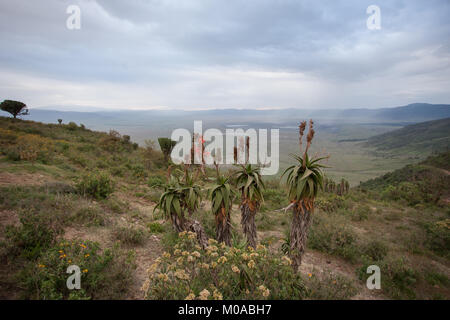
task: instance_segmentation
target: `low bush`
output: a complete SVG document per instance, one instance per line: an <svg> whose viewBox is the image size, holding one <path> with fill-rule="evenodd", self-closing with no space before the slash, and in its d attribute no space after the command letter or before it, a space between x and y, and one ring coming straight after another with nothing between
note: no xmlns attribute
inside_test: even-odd
<svg viewBox="0 0 450 320"><path fill-rule="evenodd" d="M324 274L319 277L313 273L308 274L309 279L306 283L310 291L310 299L319 300L338 300L349 299L357 293L357 289L350 280L340 275L335 274L331 272L324 272Z"/></svg>
<svg viewBox="0 0 450 320"><path fill-rule="evenodd" d="M308 247L324 252L342 257L352 262L355 262L360 254L359 248L356 242L357 236L346 224L346 222L343 218L336 215L319 214L314 217L314 219L308 239Z"/></svg>
<svg viewBox="0 0 450 320"><path fill-rule="evenodd" d="M20 212L20 226L11 225L6 227L5 234L6 239L4 245L6 248L7 255L13 258L20 256L26 259L36 259L40 254L54 243L58 234L61 233L61 229L52 227L52 226L43 216L30 212Z"/></svg>
<svg viewBox="0 0 450 320"><path fill-rule="evenodd" d="M446 219L433 223L428 223L423 226L426 232L425 246L432 251L441 256L445 257L449 257L450 239L450 219Z"/></svg>
<svg viewBox="0 0 450 320"><path fill-rule="evenodd" d="M370 275L366 272L369 265L376 265L380 268L381 276L381 289L389 296L394 299L415 299L416 295L414 290L418 280L419 276L416 271L409 267L406 260L400 259L396 259L390 258L390 259L379 261L367 260L359 270L359 278L365 282Z"/></svg>
<svg viewBox="0 0 450 320"><path fill-rule="evenodd" d="M146 299L197 299L201 300L242 299L302 299L308 297L308 291L300 274L294 273L288 257L269 253L265 247L259 245L256 250L250 249L244 250L219 244L211 238L207 249L203 250L198 246L195 233L181 232L172 252L165 252L149 269L149 279L143 284Z"/></svg>
<svg viewBox="0 0 450 320"><path fill-rule="evenodd" d="M114 183L110 176L105 173L98 174L91 174L83 176L80 182L76 186L77 190L84 196L88 195L96 199L103 199L107 198L110 194L114 192Z"/></svg>
<svg viewBox="0 0 450 320"><path fill-rule="evenodd" d="M128 290L132 282L132 271L135 267L133 252L124 253L118 246L102 251L97 243L88 241L70 240L64 241L48 250L35 262L29 264L19 275L20 284L25 290L25 298L32 299L121 299ZM66 283L68 277L67 268L72 265L79 266L81 273L81 290L68 290Z"/></svg>
<svg viewBox="0 0 450 320"><path fill-rule="evenodd" d="M113 232L114 239L119 241L127 245L138 245L143 243L145 237L144 230L138 228L130 227L117 227Z"/></svg>
<svg viewBox="0 0 450 320"><path fill-rule="evenodd" d="M150 176L147 183L149 187L158 187L164 185L165 181L166 180L159 176Z"/></svg>
<svg viewBox="0 0 450 320"><path fill-rule="evenodd" d="M383 260L386 256L388 252L388 249L387 245L382 242L378 240L373 240L369 242L362 248L363 253L370 258L375 261L379 261Z"/></svg>
<svg viewBox="0 0 450 320"><path fill-rule="evenodd" d="M161 224L156 222L152 222L154 223L148 223L147 226L151 234L152 233L163 233L165 230L164 225Z"/></svg>

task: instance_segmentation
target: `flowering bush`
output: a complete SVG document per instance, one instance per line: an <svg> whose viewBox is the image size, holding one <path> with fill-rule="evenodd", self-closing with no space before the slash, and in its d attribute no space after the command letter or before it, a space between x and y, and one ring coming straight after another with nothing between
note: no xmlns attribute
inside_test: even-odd
<svg viewBox="0 0 450 320"><path fill-rule="evenodd" d="M195 300L250 299L301 299L307 296L307 290L300 275L293 272L290 259L286 256L271 254L263 245L258 245L256 249L250 247L244 250L219 244L216 240L209 239L209 245L204 251L198 246L195 233L189 232L180 232L178 241L171 252L164 252L148 270L149 278L143 285L142 289L147 299L186 299Z"/></svg>
<svg viewBox="0 0 450 320"><path fill-rule="evenodd" d="M72 240L62 242L58 245L48 250L36 261L28 265L21 273L20 278L23 286L27 289L25 298L38 299L118 299L125 293L132 280L132 270L135 266L133 254L123 254L118 247L102 251L96 242ZM81 272L81 290L68 290L66 283L67 279L70 275L65 272L70 265L75 265L79 267Z"/></svg>

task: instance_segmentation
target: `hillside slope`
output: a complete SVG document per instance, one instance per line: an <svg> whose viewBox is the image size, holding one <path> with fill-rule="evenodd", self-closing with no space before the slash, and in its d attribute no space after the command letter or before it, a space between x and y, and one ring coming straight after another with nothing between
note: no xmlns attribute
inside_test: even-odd
<svg viewBox="0 0 450 320"><path fill-rule="evenodd" d="M153 210L163 190L158 185L166 182L167 166L160 152L151 147L142 148L115 132L105 133L92 131L74 123L65 125L47 124L0 117L0 299L143 299L141 288L155 274L147 272L159 257L177 264L176 248L180 246L179 236L173 229L170 220ZM291 214L280 209L289 205L284 183L273 179L265 181L264 202L255 217L259 244L264 246L257 261L263 269L251 269L247 256L238 254L233 258L239 269L245 268L249 276L270 275L267 279L255 277L257 286L263 284L275 292L286 287L284 297L310 299L448 299L450 295L450 280L448 206L421 198L412 204L405 200L377 190L361 192L356 188L341 196L331 193L321 193L316 200L316 208L305 255L300 271L298 282L284 276L287 265L279 265L288 246ZM215 238L215 220L207 194L215 175L215 170L206 170L208 176L197 180L204 198L193 216L200 221L209 237ZM244 253L245 239L240 224L239 196L234 202L231 212L233 251ZM82 290L75 293L66 289L66 268L74 263L83 269ZM366 288L367 265L379 265L383 273L381 290L370 290ZM173 299L175 294L182 299L188 295L189 291L177 279L166 289L158 291L160 298ZM428 166L438 166L437 170L447 170L448 154L428 160ZM204 282L194 289L196 296L205 288L221 290L221 285ZM239 275L227 267L226 280L239 279ZM246 298L263 298L254 287ZM213 258L206 250L196 249L202 257ZM278 278L272 276L281 268L285 268ZM413 189L408 189L408 194L421 195ZM237 287L227 292L244 292ZM173 174L181 174L173 168Z"/></svg>
<svg viewBox="0 0 450 320"><path fill-rule="evenodd" d="M407 200L412 204L423 202L430 202L447 204L450 203L450 171L448 171L450 162L450 151L439 154L430 156L425 160L417 164L408 165L402 168L386 174L380 177L363 182L360 186L365 189L381 192L392 193L395 198L403 198Z"/></svg>
<svg viewBox="0 0 450 320"><path fill-rule="evenodd" d="M450 145L450 118L430 121L409 125L402 128L369 138L366 144L366 146L375 148L380 151L392 154L407 153L422 153L441 152L449 149Z"/></svg>

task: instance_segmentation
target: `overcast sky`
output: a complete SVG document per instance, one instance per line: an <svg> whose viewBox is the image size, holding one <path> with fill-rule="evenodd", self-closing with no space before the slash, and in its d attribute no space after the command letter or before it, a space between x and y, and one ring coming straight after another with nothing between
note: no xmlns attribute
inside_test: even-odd
<svg viewBox="0 0 450 320"><path fill-rule="evenodd" d="M86 111L87 107L125 109L167 108L176 109L241 108L324 108L385 107L403 105L415 102L450 103L450 0L363 1L236 0L0 0L0 99L21 100L31 107L46 107ZM66 26L67 6L77 4L81 10L81 30L69 30ZM381 10L381 30L369 30L366 25L368 5L377 4Z"/></svg>

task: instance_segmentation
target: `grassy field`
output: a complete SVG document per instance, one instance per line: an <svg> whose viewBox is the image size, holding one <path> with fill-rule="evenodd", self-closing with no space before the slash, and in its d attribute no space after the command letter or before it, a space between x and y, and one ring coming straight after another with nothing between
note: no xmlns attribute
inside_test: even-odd
<svg viewBox="0 0 450 320"><path fill-rule="evenodd" d="M49 125L0 117L0 299L141 299L145 296L150 299L205 298L205 288L210 294L209 298L277 299L450 299L449 214L449 185L447 180L438 188L444 192L437 194L433 192L439 182L431 172L439 172L448 179L448 153L427 159L425 163L430 171L420 171L411 186L409 170L395 171L395 179L387 178L351 189L342 195L322 191L317 199L307 250L299 273L294 276L285 257L286 236L291 220L291 213L278 210L288 205L285 185L273 179L266 180L265 201L256 217L259 247L255 252L246 250L240 224L239 196L235 199L231 215L233 246L229 248L217 245L217 251L198 249L188 234L179 236L158 210L153 210L163 190L157 185L166 182L167 166L157 148L137 146L126 137L115 132L103 133L92 131L75 124ZM313 152L320 152L322 148L331 154L327 174L338 182L343 175L355 185L359 182L403 166L407 161L418 162L422 158L386 158L374 156L357 141L339 141L353 139L365 139L371 135L393 129L389 126L375 125L365 128L345 125L341 127L318 128ZM209 239L215 237L215 218L206 194L215 171L208 169L207 176L198 180L204 198L193 216L202 224ZM74 292L65 287L65 268L74 263L81 266L83 290ZM382 290L368 290L365 284L367 265L379 265L382 271ZM283 144L295 151L295 129L282 137ZM195 286L189 287L185 272L196 269L203 276L195 278ZM251 281L241 280L245 273ZM282 149L282 163L287 152ZM162 271L162 266L171 272Z"/></svg>

